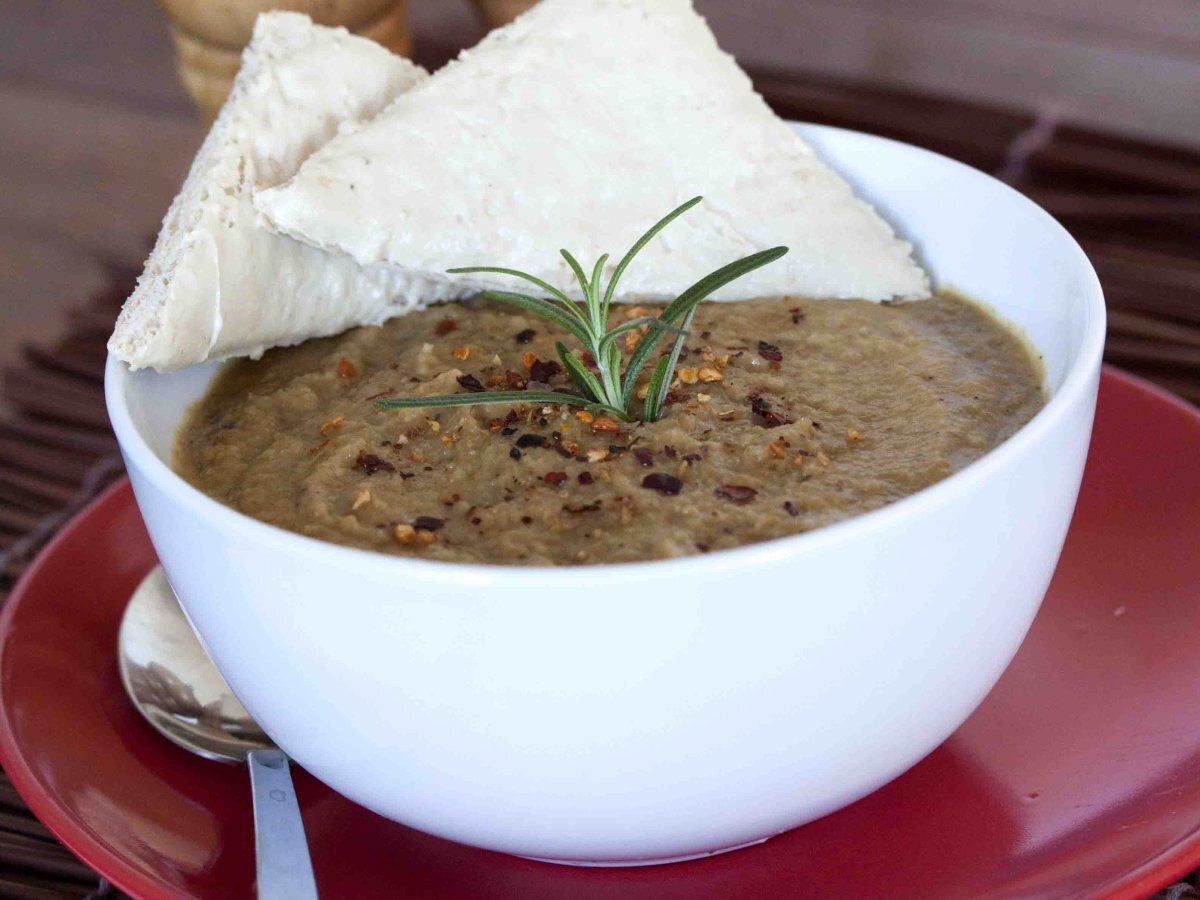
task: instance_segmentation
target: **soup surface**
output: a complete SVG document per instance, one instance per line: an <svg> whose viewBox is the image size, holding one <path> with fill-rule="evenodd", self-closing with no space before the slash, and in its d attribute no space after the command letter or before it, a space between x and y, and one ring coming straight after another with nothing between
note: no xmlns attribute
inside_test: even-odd
<svg viewBox="0 0 1200 900"><path fill-rule="evenodd" d="M699 306L662 420L628 424L566 406L536 404L404 410L378 408L376 398L486 390L572 388L553 351L555 340L573 341L540 319L510 307L479 301L432 308L384 324L226 364L203 399L189 413L176 439L175 466L182 476L208 495L254 518L312 537L370 550L442 560L506 564L580 564L653 559L703 553L806 531L881 507L945 478L999 444L1033 416L1043 404L1042 367L1019 337L979 307L951 295L894 305L847 300L768 299ZM646 314L646 309L616 309L614 319Z"/></svg>

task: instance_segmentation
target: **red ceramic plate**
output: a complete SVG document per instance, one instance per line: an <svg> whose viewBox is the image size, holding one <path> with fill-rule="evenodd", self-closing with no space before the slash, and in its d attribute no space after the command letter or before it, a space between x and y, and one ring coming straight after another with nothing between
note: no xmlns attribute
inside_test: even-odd
<svg viewBox="0 0 1200 900"><path fill-rule="evenodd" d="M1200 412L1141 382L1110 370L1104 377L1093 445L1075 521L1046 603L1016 660L979 710L939 749L895 782L838 813L747 850L685 864L622 870L572 869L467 848L400 827L354 805L299 771L296 779L322 897L678 899L791 897L1140 897L1200 864ZM250 796L246 772L190 756L153 733L124 698L114 658L118 623L128 594L156 561L127 484L122 482L75 519L39 558L9 600L0 619L0 758L32 810L76 853L123 889L139 897L250 897L254 888Z"/></svg>

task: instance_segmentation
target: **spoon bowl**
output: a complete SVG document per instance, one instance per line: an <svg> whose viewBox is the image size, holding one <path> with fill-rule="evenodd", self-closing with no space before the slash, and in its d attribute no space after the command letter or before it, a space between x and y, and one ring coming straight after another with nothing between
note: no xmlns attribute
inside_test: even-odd
<svg viewBox="0 0 1200 900"><path fill-rule="evenodd" d="M209 760L249 764L254 806L258 895L261 900L314 900L317 896L303 825L291 780L288 760L240 703L205 652L181 608L161 566L156 566L136 588L124 612L118 636L118 663L122 682L131 702L155 730L180 747Z"/></svg>

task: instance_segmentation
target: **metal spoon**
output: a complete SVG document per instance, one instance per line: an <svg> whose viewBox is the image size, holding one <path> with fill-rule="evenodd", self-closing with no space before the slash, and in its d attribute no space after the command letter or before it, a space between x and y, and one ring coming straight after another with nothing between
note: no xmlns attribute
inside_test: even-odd
<svg viewBox="0 0 1200 900"><path fill-rule="evenodd" d="M205 653L188 622L161 567L156 567L135 590L123 615L118 642L119 669L124 687L135 707L158 732L186 750L211 760L249 764L253 796L257 873L257 893L260 900L316 900L317 894L305 835L286 755L277 748L241 705Z"/></svg>

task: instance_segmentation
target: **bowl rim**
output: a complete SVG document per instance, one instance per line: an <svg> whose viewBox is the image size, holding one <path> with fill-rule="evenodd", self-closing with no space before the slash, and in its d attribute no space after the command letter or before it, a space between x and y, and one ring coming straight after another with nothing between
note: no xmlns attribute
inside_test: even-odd
<svg viewBox="0 0 1200 900"><path fill-rule="evenodd" d="M223 531L243 537L250 543L271 543L291 552L317 556L322 563L361 571L365 567L393 576L400 584L405 576L463 586L498 583L515 586L535 579L541 587L570 586L584 579L591 586L638 578L669 578L686 568L691 575L747 569L869 538L922 509L939 506L957 493L983 482L1053 431L1090 392L1100 370L1106 329L1106 311L1102 288L1091 262L1077 242L1056 219L1022 193L982 171L938 153L900 141L850 129L788 121L801 132L848 134L886 148L916 153L989 180L1039 217L1051 230L1066 238L1070 253L1087 280L1084 332L1075 360L1065 372L1061 386L1035 416L997 447L940 481L883 507L809 531L706 553L666 559L586 564L575 566L529 565L422 560L342 545L303 535L263 522L223 504L188 483L154 453L133 422L126 403L125 386L132 370L109 353L105 368L105 398L110 420L122 451L131 462L189 512L210 520Z"/></svg>

